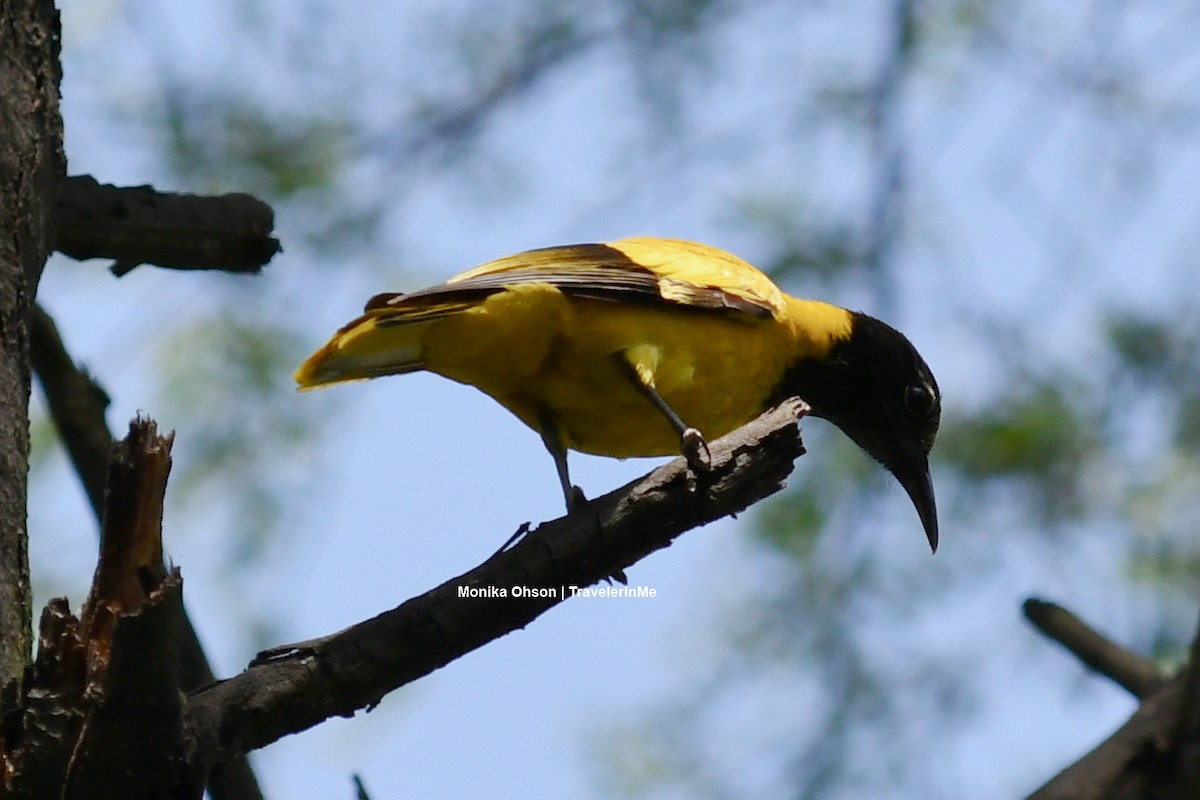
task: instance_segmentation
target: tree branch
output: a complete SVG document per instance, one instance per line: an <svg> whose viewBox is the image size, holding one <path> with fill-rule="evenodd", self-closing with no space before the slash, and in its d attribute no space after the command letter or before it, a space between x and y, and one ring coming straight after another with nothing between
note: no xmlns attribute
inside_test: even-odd
<svg viewBox="0 0 1200 800"><path fill-rule="evenodd" d="M274 223L273 210L261 200L242 193L208 196L159 192L149 186L121 187L99 184L92 176L71 176L61 185L55 209L55 249L75 259L113 258L112 272L120 277L144 262L166 268L257 273L281 248L278 240L270 236Z"/></svg>
<svg viewBox="0 0 1200 800"><path fill-rule="evenodd" d="M182 618L181 581L176 571L168 575L162 565L161 519L166 483L170 468L171 437L159 437L153 422L136 420L110 459L100 556L88 599L77 621L63 601L51 601L42 617L40 643L19 722L6 731L4 796L26 798L43 797L74 798L109 796L115 791L128 798L199 797L204 789L186 767L177 638Z"/></svg>
<svg viewBox="0 0 1200 800"><path fill-rule="evenodd" d="M33 367L46 400L52 420L84 488L98 523L103 520L108 465L113 439L105 414L109 401L108 395L91 376L77 366L67 351L52 318L38 306L34 307L31 348ZM215 676L189 617L184 612L179 636L179 688L186 691L214 682ZM213 800L264 800L256 777L247 759L236 758L223 765L210 776L209 792Z"/></svg>
<svg viewBox="0 0 1200 800"><path fill-rule="evenodd" d="M1141 705L1128 721L1098 746L1030 795L1026 800L1194 800L1200 783L1200 731L1193 725L1197 714L1195 693L1200 681L1200 631L1192 644L1190 664L1174 679L1166 680L1145 660L1107 641L1075 616L1055 604L1032 599L1025 602L1026 615L1051 638L1062 643L1088 665L1105 674L1142 699Z"/></svg>
<svg viewBox="0 0 1200 800"><path fill-rule="evenodd" d="M1082 619L1056 603L1031 597L1022 605L1025 616L1042 634L1057 642L1073 654L1088 668L1110 679L1140 699L1145 699L1162 688L1169 680L1153 662L1113 642L1087 625Z"/></svg>
<svg viewBox="0 0 1200 800"><path fill-rule="evenodd" d="M1200 745L1200 622L1190 647L1188 667L1180 701L1178 715L1171 740L1175 750L1182 750L1190 742L1195 746Z"/></svg>
<svg viewBox="0 0 1200 800"><path fill-rule="evenodd" d="M1129 720L1097 747L1062 771L1050 781L1029 796L1026 800L1116 800L1123 798L1144 800L1153 796L1145 793L1149 775L1159 771L1157 764L1166 749L1172 726L1176 719L1182 684L1182 678L1176 678L1143 702Z"/></svg>
<svg viewBox="0 0 1200 800"><path fill-rule="evenodd" d="M52 421L79 478L98 521L102 514L107 466L113 440L105 415L110 399L102 387L85 371L78 368L66 350L53 319L39 306L35 304L31 327L31 357L33 370L42 389Z"/></svg>
<svg viewBox="0 0 1200 800"><path fill-rule="evenodd" d="M798 421L807 408L794 398L710 445L713 466L692 489L685 460L679 458L627 486L589 503L586 511L543 524L510 549L496 554L478 567L394 609L331 636L266 652L238 676L191 693L185 717L198 736L198 749L216 763L310 727L333 715L352 716L356 710L378 704L384 695L505 634L526 625L571 594L572 587L585 587L621 572L650 553L667 546L683 532L741 510L780 489L803 449ZM514 588L532 592L514 597Z"/></svg>
<svg viewBox="0 0 1200 800"><path fill-rule="evenodd" d="M101 787L124 786L131 796L152 797L179 796L183 759L182 704L179 689L179 632L183 615L182 582L177 570L169 575L163 566L162 519L173 435L159 436L153 421L134 420L127 438L114 448L110 463L100 553L91 591L79 617L79 638L86 651L87 675L81 703L82 723L74 740L62 785L62 797L86 797ZM204 787L192 786L197 797Z"/></svg>

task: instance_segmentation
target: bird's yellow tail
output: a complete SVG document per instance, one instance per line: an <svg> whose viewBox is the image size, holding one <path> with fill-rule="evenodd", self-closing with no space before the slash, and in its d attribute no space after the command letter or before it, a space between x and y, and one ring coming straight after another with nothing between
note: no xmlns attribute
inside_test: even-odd
<svg viewBox="0 0 1200 800"><path fill-rule="evenodd" d="M334 384L422 370L422 341L426 330L433 320L423 315L418 315L410 322L385 311L369 312L346 325L333 336L328 343L307 359L295 372L294 378L302 391Z"/></svg>

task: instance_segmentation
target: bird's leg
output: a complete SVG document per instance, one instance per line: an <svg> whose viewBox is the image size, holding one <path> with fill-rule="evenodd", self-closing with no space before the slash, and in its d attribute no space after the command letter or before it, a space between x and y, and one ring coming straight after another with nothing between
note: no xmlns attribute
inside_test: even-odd
<svg viewBox="0 0 1200 800"><path fill-rule="evenodd" d="M545 446L552 457L564 496L568 515L572 514L586 505L587 499L581 490L570 482L566 448L563 446L557 425L549 412L543 411L540 415L540 435Z"/></svg>
<svg viewBox="0 0 1200 800"><path fill-rule="evenodd" d="M586 507L588 501L581 489L570 482L567 461L567 453L552 415L547 411L543 410L540 415L540 432L543 442L554 460L556 469L567 505L568 516ZM623 570L618 570L606 579L615 580L623 585L627 584L628 580ZM604 531L598 517L593 513L592 518L600 534L603 535Z"/></svg>
<svg viewBox="0 0 1200 800"><path fill-rule="evenodd" d="M698 474L708 470L711 465L711 454L704 438L699 430L686 424L662 397L654 387L648 376L644 376L640 370L622 355L620 360L633 384L666 418L680 436L681 450L693 472Z"/></svg>

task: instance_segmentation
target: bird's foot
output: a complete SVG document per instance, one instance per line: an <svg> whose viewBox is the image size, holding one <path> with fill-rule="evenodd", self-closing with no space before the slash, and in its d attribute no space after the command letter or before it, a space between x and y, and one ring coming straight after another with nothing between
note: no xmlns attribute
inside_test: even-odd
<svg viewBox="0 0 1200 800"><path fill-rule="evenodd" d="M696 473L706 472L711 468L712 458L707 442L699 430L692 427L686 427L681 436L681 448L691 470Z"/></svg>
<svg viewBox="0 0 1200 800"><path fill-rule="evenodd" d="M624 570L618 570L603 579L611 585L614 581L624 586L628 586L628 579Z"/></svg>
<svg viewBox="0 0 1200 800"><path fill-rule="evenodd" d="M568 516L572 515L586 507L589 501L581 489L577 485L572 485L570 493L567 499L567 506Z"/></svg>
<svg viewBox="0 0 1200 800"><path fill-rule="evenodd" d="M681 449L688 465L687 480L689 491L694 492L708 488L708 478L712 465L712 456L706 441L700 431L695 428L687 427L681 437Z"/></svg>

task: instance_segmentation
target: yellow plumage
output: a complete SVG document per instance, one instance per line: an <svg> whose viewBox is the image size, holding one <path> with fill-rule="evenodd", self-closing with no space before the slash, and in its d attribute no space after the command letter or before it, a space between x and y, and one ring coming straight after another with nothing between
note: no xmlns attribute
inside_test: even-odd
<svg viewBox="0 0 1200 800"><path fill-rule="evenodd" d="M295 377L302 388L424 369L481 389L541 433L551 422L563 447L613 457L678 454L681 435L626 375L630 366L690 426L712 439L756 417L790 365L799 357L819 357L850 334L850 312L827 304L787 297L760 271L724 251L696 243L638 237L603 245L550 248L499 259L455 276L441 286L408 296L381 296L300 367Z"/></svg>
<svg viewBox="0 0 1200 800"><path fill-rule="evenodd" d="M370 299L363 315L342 328L295 372L301 389L424 369L485 391L541 435L553 458L569 510L577 508L583 497L569 482L566 449L616 457L686 454L693 469L705 469L708 438L720 436L745 423L782 397L800 395L817 416L829 419L897 477L916 506L931 546L936 547L939 527L927 459L940 421L940 395L932 373L908 340L895 329L864 314L784 294L763 273L729 253L702 244L668 239L636 238L605 244L574 245L530 251L483 264L431 288L406 295L386 294Z"/></svg>

